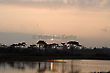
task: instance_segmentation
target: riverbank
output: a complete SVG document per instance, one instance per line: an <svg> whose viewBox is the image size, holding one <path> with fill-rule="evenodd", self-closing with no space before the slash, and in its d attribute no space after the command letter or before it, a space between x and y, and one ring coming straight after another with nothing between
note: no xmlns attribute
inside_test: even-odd
<svg viewBox="0 0 110 73"><path fill-rule="evenodd" d="M90 60L110 60L110 57L89 57L75 56L58 56L60 57L56 56L21 56L23 57L18 56L14 57L16 56L1 56L0 59L0 61L42 61L55 60L60 59L58 60L62 59L67 60L71 59L78 60L76 59L80 60L78 59L83 60L81 59Z"/></svg>

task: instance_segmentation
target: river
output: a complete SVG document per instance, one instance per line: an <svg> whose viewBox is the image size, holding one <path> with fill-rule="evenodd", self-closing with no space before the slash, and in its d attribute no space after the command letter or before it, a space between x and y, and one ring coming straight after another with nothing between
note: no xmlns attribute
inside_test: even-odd
<svg viewBox="0 0 110 73"><path fill-rule="evenodd" d="M49 61L33 62L0 62L0 73L98 73L96 72L101 73L110 73L110 61L108 60L49 60Z"/></svg>

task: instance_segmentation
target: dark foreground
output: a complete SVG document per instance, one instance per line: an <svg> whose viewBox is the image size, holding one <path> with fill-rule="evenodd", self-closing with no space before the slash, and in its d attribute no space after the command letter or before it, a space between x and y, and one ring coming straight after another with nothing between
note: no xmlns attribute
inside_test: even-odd
<svg viewBox="0 0 110 73"><path fill-rule="evenodd" d="M43 49L39 48L35 47L36 48L19 48L10 47L6 48L0 48L0 61L39 61L58 59L89 59L104 60L110 60L110 49L108 48L96 48L92 49L82 48L82 49L71 47L69 49L64 47L61 48L63 49L55 48L41 48Z"/></svg>
<svg viewBox="0 0 110 73"><path fill-rule="evenodd" d="M66 43L68 44L62 43L61 42L62 46L58 46L60 45L55 43L49 44L44 41L38 41L37 44L28 46L26 48L26 44L25 42L9 45L11 46L1 45L0 48L0 61L9 61L13 60L24 61L38 61L45 60L60 59L93 59L102 60L100 59L105 60L110 60L110 48L105 47L99 48L95 48L97 47L90 49L92 48L87 48L81 45L79 44L81 43L74 41L70 41Z"/></svg>
<svg viewBox="0 0 110 73"><path fill-rule="evenodd" d="M60 57L56 56L20 56L22 57L18 56L14 57L16 56L12 57L14 56L2 56L1 58L0 56L0 61L42 61L55 60L61 60L59 59L63 60L61 59L66 60L73 60L71 59L75 60L79 59L80 60L110 60L110 57L88 57L74 56L61 56L63 57L59 56Z"/></svg>
<svg viewBox="0 0 110 73"><path fill-rule="evenodd" d="M101 60L110 60L110 50L108 49L75 49L71 48L73 49L59 50L55 49L47 50L41 50L34 48L29 48L25 49L19 48L7 48L0 50L0 61L42 61L46 60L61 59L90 59L94 60L92 59Z"/></svg>

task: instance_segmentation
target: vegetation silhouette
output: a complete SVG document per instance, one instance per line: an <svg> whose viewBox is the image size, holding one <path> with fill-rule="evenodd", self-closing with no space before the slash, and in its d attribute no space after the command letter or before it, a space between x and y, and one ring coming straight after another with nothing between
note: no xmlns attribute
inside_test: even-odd
<svg viewBox="0 0 110 73"><path fill-rule="evenodd" d="M8 46L4 44L0 44L0 56L1 60L5 60L3 61L10 60L32 60L32 61L36 60L40 60L55 59L110 59L110 48L104 47L100 48L96 48L96 47L92 49L91 48L87 48L81 45L79 42L75 41L69 41L66 43L62 42L61 45L62 43L61 47L60 45L56 43L53 43L49 44L45 42L47 41L39 40L36 44L32 44L28 46L27 47L27 43L25 42L15 43L9 46Z"/></svg>

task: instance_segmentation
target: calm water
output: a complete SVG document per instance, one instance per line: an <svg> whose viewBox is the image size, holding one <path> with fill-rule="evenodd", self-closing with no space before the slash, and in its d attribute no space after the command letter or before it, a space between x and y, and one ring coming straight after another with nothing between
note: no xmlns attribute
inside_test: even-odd
<svg viewBox="0 0 110 73"><path fill-rule="evenodd" d="M89 73L100 72L105 72L103 73L108 72L110 73L109 70L110 72L110 61L108 60L53 60L55 61L40 62L10 62L0 63L0 73Z"/></svg>

